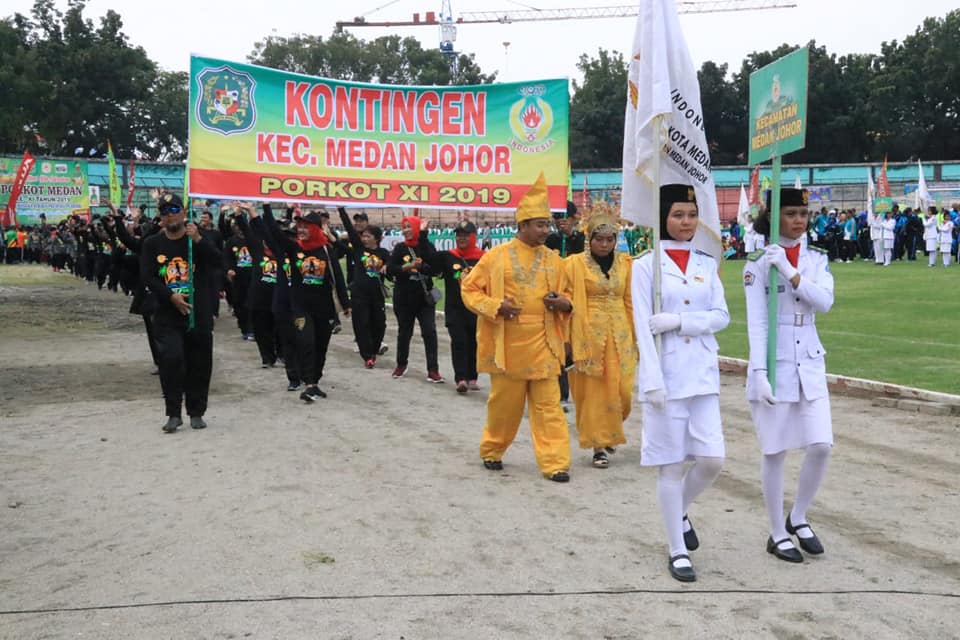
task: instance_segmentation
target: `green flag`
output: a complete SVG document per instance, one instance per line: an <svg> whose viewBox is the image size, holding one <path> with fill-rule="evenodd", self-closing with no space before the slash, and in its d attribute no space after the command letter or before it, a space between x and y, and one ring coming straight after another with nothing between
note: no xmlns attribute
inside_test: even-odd
<svg viewBox="0 0 960 640"><path fill-rule="evenodd" d="M115 159L110 142L108 140L108 154L107 152L109 171L109 201L113 207L119 208L122 198L120 182L117 170Z"/></svg>

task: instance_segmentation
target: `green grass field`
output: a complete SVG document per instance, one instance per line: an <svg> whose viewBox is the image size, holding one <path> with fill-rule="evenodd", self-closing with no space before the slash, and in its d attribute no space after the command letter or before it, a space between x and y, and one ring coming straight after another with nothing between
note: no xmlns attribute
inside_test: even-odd
<svg viewBox="0 0 960 640"><path fill-rule="evenodd" d="M827 369L832 373L888 382L960 395L960 345L953 322L960 316L960 267L928 268L922 254L916 262L896 262L885 268L861 260L850 264L830 264L835 282L835 303L831 312L817 317L818 332L827 351ZM730 326L718 335L722 355L747 358L747 345L745 303L741 277L743 261L724 262L721 273L731 317Z"/></svg>

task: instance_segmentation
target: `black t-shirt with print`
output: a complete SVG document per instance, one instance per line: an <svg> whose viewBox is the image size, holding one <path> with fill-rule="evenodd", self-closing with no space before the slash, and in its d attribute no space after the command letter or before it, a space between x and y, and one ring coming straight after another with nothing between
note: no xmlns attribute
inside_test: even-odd
<svg viewBox="0 0 960 640"><path fill-rule="evenodd" d="M188 316L180 314L169 299L173 293L186 294L188 302L194 303L195 327L203 329L211 329L213 324L212 296L208 290L210 269L220 265L221 257L220 251L205 238L193 245L194 284L197 294L189 297L188 239L186 235L174 240L169 239L165 233L161 232L143 239L140 266L140 274L142 281L156 301L154 321L160 324L179 326L188 325Z"/></svg>

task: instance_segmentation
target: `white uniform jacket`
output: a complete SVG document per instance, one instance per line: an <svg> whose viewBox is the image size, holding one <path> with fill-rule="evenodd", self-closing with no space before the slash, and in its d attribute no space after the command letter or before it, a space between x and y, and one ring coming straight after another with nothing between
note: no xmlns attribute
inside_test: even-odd
<svg viewBox="0 0 960 640"><path fill-rule="evenodd" d="M938 242L941 253L950 253L952 248L954 223L950 219L945 219L943 223L937 227L938 235Z"/></svg>
<svg viewBox="0 0 960 640"><path fill-rule="evenodd" d="M882 224L883 218L878 214L874 214L868 213L867 220L870 230L870 237L871 241L882 240L883 234Z"/></svg>
<svg viewBox="0 0 960 640"><path fill-rule="evenodd" d="M714 333L723 329L730 323L722 284L718 275L716 261L706 253L691 249L685 275L661 247L658 252L661 265L662 313L680 314L681 325L680 329L662 334L662 354L658 359L654 339L649 327L649 319L653 312L653 250L644 254L633 261L632 294L634 319L640 357L637 378L641 398L647 391L663 389L667 400L676 400L695 396L719 393L718 345ZM689 243L668 242L672 247L689 246Z"/></svg>
<svg viewBox="0 0 960 640"><path fill-rule="evenodd" d="M801 247L798 260L800 283L796 289L778 272L778 316L775 396L779 402L799 402L802 396L809 401L827 396L825 352L815 327L815 314L828 311L832 306L834 298L834 285L827 252L819 248ZM766 375L768 319L767 297L769 269L762 253L750 255L744 269L744 285L748 325L749 357L746 391L748 401L761 401L755 382L758 375Z"/></svg>
<svg viewBox="0 0 960 640"><path fill-rule="evenodd" d="M923 221L924 228L923 237L926 251L936 251L937 247L938 234L937 227L937 218L933 215L927 215Z"/></svg>
<svg viewBox="0 0 960 640"><path fill-rule="evenodd" d="M882 220L881 223L883 235L884 249L893 248L895 243L895 237L896 219L892 217L891 218Z"/></svg>

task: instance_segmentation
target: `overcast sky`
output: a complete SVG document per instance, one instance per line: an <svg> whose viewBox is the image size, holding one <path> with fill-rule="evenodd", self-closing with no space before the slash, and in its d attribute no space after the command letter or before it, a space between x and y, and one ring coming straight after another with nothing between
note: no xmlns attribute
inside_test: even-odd
<svg viewBox="0 0 960 640"><path fill-rule="evenodd" d="M217 2L190 0L165 0L156 3L137 0L89 0L85 16L96 19L111 8L121 14L130 42L143 46L151 58L169 70L187 70L190 52L244 63L255 42L272 33L283 36L301 32L328 36L337 22L370 12L367 20L410 20L413 12L440 11L441 0L355 0L351 2L287 0ZM796 8L721 14L680 15L687 41L697 67L706 60L729 64L731 71L737 70L744 56L752 51L772 49L783 43L800 44L815 39L834 53L878 53L882 41L899 40L914 32L926 16L942 17L957 5L957 0L912 0L908 2L869 3L861 0L794 0ZM620 18L532 23L459 25L457 50L474 54L483 72L500 71L499 79L507 81L561 77L580 78L576 64L581 53L595 57L599 47L626 52L631 45L635 18ZM451 0L453 12L535 7L541 9L633 4L622 0L523 0L522 5L514 0ZM417 37L427 48L439 45L438 27L416 27L391 30L383 28L353 29L356 36L367 40L392 33ZM3 0L0 15L29 12L34 0ZM67 0L57 0L57 5L65 9Z"/></svg>

